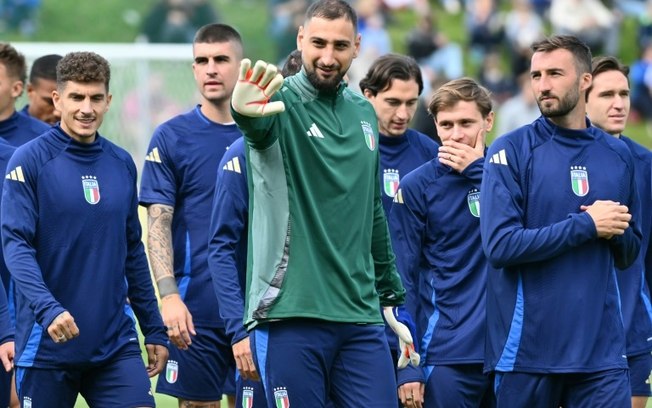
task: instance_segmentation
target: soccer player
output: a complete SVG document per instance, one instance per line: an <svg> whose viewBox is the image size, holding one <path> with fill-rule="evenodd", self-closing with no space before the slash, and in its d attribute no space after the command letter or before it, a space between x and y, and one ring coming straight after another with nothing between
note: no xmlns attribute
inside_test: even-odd
<svg viewBox="0 0 652 408"><path fill-rule="evenodd" d="M388 407L397 405L391 355L385 339L378 304L389 308L403 303L404 291L396 269L381 201L378 180L377 120L372 106L361 96L349 90L342 80L358 51L360 42L355 11L344 0L320 0L310 6L297 36L297 45L302 54L303 70L284 81L274 66L258 61L250 72L250 60L243 60L232 100L234 118L243 131L248 145L247 172L249 178L249 242L245 318L257 371L261 375L269 406L324 406L329 399L337 406L361 406Z"/></svg>
<svg viewBox="0 0 652 408"><path fill-rule="evenodd" d="M22 406L73 407L79 393L90 406L154 407L150 378L161 371L167 358L166 335L158 307L142 242L138 212L135 165L128 153L101 136L98 131L111 102L109 90L110 68L106 59L92 52L76 52L65 55L57 67L57 89L53 95L54 104L62 114L62 121L36 140L18 148L9 161L3 188L1 218L2 241L5 260L16 286L16 382ZM134 312L143 335L148 357L148 366L143 365Z"/></svg>
<svg viewBox="0 0 652 408"><path fill-rule="evenodd" d="M640 217L633 158L626 145L591 124L586 117L585 94L591 83L591 51L585 44L573 36L552 36L532 45L530 74L532 86L542 117L495 140L488 149L481 188L482 215L480 221L483 248L491 264L498 269L487 276L487 351L484 370L495 372L495 388L498 407L556 407L560 406L625 407L631 404L624 335L615 268L628 268L636 259L641 243Z"/></svg>
<svg viewBox="0 0 652 408"><path fill-rule="evenodd" d="M383 207L387 216L398 187L401 177L435 157L438 145L429 137L415 130L407 128L416 111L419 97L423 89L421 70L415 60L410 57L394 54L388 54L375 60L364 77L359 83L360 89L373 106L378 119L380 160L380 178Z"/></svg>
<svg viewBox="0 0 652 408"><path fill-rule="evenodd" d="M24 106L20 112L26 115L33 117L49 124L54 124L60 120L60 113L55 109L52 98L52 94L56 89L56 67L62 56L55 54L50 54L38 58L34 61L31 67L27 87L27 92L28 104Z"/></svg>
<svg viewBox="0 0 652 408"><path fill-rule="evenodd" d="M424 407L480 406L482 399L491 395L490 377L483 374L485 325L485 295L487 259L481 251L480 226L480 188L484 158L484 135L491 130L494 122L491 98L488 91L469 78L461 78L442 85L433 95L428 107L443 143L437 157L403 177L389 217L390 232L397 258L397 264L407 291L406 304L416 319L423 366L422 373L409 369L399 370L399 393L402 403L408 407L421 407L414 400L425 400ZM425 382L425 393L421 384Z"/></svg>
<svg viewBox="0 0 652 408"><path fill-rule="evenodd" d="M650 211L641 211L641 229L643 233L641 249L635 262L626 270L617 272L622 314L625 324L627 344L627 352L633 408L645 408L648 397L652 394L648 378L652 369L652 322L649 284L652 271L650 247L650 238L652 234L652 219ZM652 202L652 154L648 149L622 134L625 128L630 109L629 69L612 56L594 57L592 65L592 85L587 91L587 114L592 123L623 142L628 146L634 157L637 189L641 203Z"/></svg>
<svg viewBox="0 0 652 408"><path fill-rule="evenodd" d="M208 224L215 187L218 164L229 145L242 136L231 115L229 101L238 76L238 67L243 54L242 40L238 32L230 26L222 24L210 24L198 29L193 42L193 71L196 83L201 95L201 103L189 112L175 117L159 126L155 131L149 146L141 182L140 204L147 207L149 221L148 250L162 305L161 310L170 340L177 347L171 348L165 376L159 376L156 391L177 397L180 405L218 406L223 394L234 394L235 375L228 374L229 367L235 367L230 342L221 319L208 265ZM223 389L228 377L227 390Z"/></svg>
<svg viewBox="0 0 652 408"><path fill-rule="evenodd" d="M35 138L49 129L48 125L36 119L20 114L16 109L15 105L17 100L23 92L26 75L26 65L24 56L8 43L0 43L0 136L10 144L17 147Z"/></svg>

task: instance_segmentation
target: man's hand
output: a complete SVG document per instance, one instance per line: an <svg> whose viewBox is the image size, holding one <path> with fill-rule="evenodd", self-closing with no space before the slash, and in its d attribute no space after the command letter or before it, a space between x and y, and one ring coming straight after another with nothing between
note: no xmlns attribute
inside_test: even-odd
<svg viewBox="0 0 652 408"><path fill-rule="evenodd" d="M147 371L148 375L150 378L162 372L167 362L168 358L168 350L165 346L159 345L149 344L145 344L148 358Z"/></svg>
<svg viewBox="0 0 652 408"><path fill-rule="evenodd" d="M49 335L55 343L63 343L76 337L79 336L79 330L72 316L68 311L65 311L56 317L48 327L47 331Z"/></svg>
<svg viewBox="0 0 652 408"><path fill-rule="evenodd" d="M404 369L410 362L414 367L419 366L420 361L420 357L414 346L413 339L416 335L415 325L407 312L399 307L383 307L383 312L385 319L390 327L397 335L399 339L400 355L397 366Z"/></svg>
<svg viewBox="0 0 652 408"><path fill-rule="evenodd" d="M480 158L484 157L485 142L486 132L484 128L481 128L478 133L473 147L467 145L450 139L442 142L442 147L439 148L438 153L438 157L440 162L450 167L460 173L464 171L469 165Z"/></svg>
<svg viewBox="0 0 652 408"><path fill-rule="evenodd" d="M616 235L623 235L626 229L629 228L629 222L632 217L628 212L627 206L621 204L610 200L598 200L589 206L580 206L581 210L587 212L591 217L595 225L598 237L600 238L609 239Z"/></svg>
<svg viewBox="0 0 652 408"><path fill-rule="evenodd" d="M237 367L241 376L244 380L252 379L251 380L259 381L260 379L255 366L250 346L250 341L249 337L246 337L233 345L232 348Z"/></svg>
<svg viewBox="0 0 652 408"><path fill-rule="evenodd" d="M161 298L161 314L171 343L178 347L179 349L186 350L192 343L190 335L196 335L192 317L186 306L182 300L179 294L171 294Z"/></svg>
<svg viewBox="0 0 652 408"><path fill-rule="evenodd" d="M14 341L9 341L0 345L0 360L6 372L10 372L14 366L15 346Z"/></svg>
<svg viewBox="0 0 652 408"><path fill-rule="evenodd" d="M398 389L398 395L402 405L407 408L423 408L424 398L425 384L418 382L409 382L401 385Z"/></svg>
<svg viewBox="0 0 652 408"><path fill-rule="evenodd" d="M249 59L243 59L240 64L240 71L238 80L233 91L231 102L233 109L242 115L252 117L261 117L275 114L285 111L285 104L281 101L269 102L270 97L282 87L284 79L277 71L277 67L259 60L250 70L251 62Z"/></svg>

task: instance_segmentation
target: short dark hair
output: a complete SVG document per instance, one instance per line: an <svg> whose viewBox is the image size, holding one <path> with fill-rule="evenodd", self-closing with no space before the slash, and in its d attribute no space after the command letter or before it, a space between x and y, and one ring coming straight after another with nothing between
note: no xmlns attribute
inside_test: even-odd
<svg viewBox="0 0 652 408"><path fill-rule="evenodd" d="M57 88L62 89L68 81L83 83L93 83L100 82L104 84L108 92L110 79L110 66L107 60L101 56L93 52L72 52L67 54L61 59L57 65Z"/></svg>
<svg viewBox="0 0 652 408"><path fill-rule="evenodd" d="M244 54L242 37L237 30L229 25L218 23L210 23L212 24L207 24L198 29L193 40L193 44L202 43L219 43L232 42L238 45L241 57Z"/></svg>
<svg viewBox="0 0 652 408"><path fill-rule="evenodd" d="M57 77L56 68L58 63L63 57L57 54L50 54L39 57L32 64L29 76L29 82L34 84L37 80L42 79L56 81Z"/></svg>
<svg viewBox="0 0 652 408"><path fill-rule="evenodd" d="M283 77L285 78L289 76L293 75L300 71L302 66L302 53L298 49L293 51L288 55L282 68L280 72Z"/></svg>
<svg viewBox="0 0 652 408"><path fill-rule="evenodd" d="M571 35L555 35L536 42L532 44L531 49L534 53L539 52L547 53L559 49L564 49L570 52L573 56L578 74L589 73L591 72L591 66L592 56L590 48L582 41L576 37Z"/></svg>
<svg viewBox="0 0 652 408"><path fill-rule="evenodd" d="M629 78L628 76L630 71L629 67L623 64L616 58L612 56L599 56L593 58L592 63L592 74L593 78L602 73L610 71L617 71L622 73L627 79L629 84ZM593 84L586 90L586 99L588 102L588 97L593 88Z"/></svg>
<svg viewBox="0 0 652 408"><path fill-rule="evenodd" d="M4 65L10 77L17 78L25 84L26 79L26 64L24 55L16 50L10 43L0 43L0 63Z"/></svg>
<svg viewBox="0 0 652 408"><path fill-rule="evenodd" d="M350 4L343 0L319 0L310 5L306 12L305 19L306 22L313 18L323 18L327 20L335 20L340 18L344 18L352 23L355 31L357 34L357 27L358 23L357 14Z"/></svg>
<svg viewBox="0 0 652 408"><path fill-rule="evenodd" d="M464 77L447 82L435 91L428 107L428 111L436 120L438 112L447 108L451 108L461 101L475 102L483 118L485 118L489 115L493 108L490 92L474 80L468 77Z"/></svg>
<svg viewBox="0 0 652 408"><path fill-rule="evenodd" d="M406 81L414 79L418 85L418 94L420 95L423 89L423 81L420 68L417 62L412 57L396 54L388 54L378 58L373 62L364 78L359 82L359 86L362 91L369 90L374 96L390 87L393 80L396 79Z"/></svg>

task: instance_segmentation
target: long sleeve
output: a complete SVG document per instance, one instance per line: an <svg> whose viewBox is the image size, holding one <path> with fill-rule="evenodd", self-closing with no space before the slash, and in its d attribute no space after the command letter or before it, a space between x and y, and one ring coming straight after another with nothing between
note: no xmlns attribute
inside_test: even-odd
<svg viewBox="0 0 652 408"><path fill-rule="evenodd" d="M490 160L485 161L483 178L481 188L481 199L483 215L480 220L483 249L491 264L496 267L503 267L548 259L563 253L596 237L595 226L590 216L585 213L568 214L567 218L540 228L525 228L524 220L525 214L525 197L519 182L519 174L525 170L517 168L523 165L523 161L519 160L517 152L511 144L500 138L493 143L488 151L487 157L505 157L506 165Z"/></svg>
<svg viewBox="0 0 652 408"><path fill-rule="evenodd" d="M17 289L29 302L29 306L33 311L36 321L40 325L45 328L50 325L54 318L65 311L64 307L54 298L44 281L42 272L36 258L35 239L35 233L38 220L38 206L36 196L36 180L38 176L36 167L30 162L23 159L20 148L10 160L7 167L13 172L15 178L6 179L3 187L1 219L2 242L5 261L15 283Z"/></svg>
<svg viewBox="0 0 652 408"><path fill-rule="evenodd" d="M141 225L138 216L138 203L136 186L135 167L131 170L134 176L132 185L133 195L126 227L128 251L125 267L125 272L128 285L128 295L130 303L138 320L144 339L145 344L167 345L167 336L159 310L145 253L142 237Z"/></svg>
<svg viewBox="0 0 652 408"><path fill-rule="evenodd" d="M0 280L0 344L3 344L9 341L14 341L14 336L15 330L11 324L11 319L8 306L8 302L4 286Z"/></svg>
<svg viewBox="0 0 652 408"><path fill-rule="evenodd" d="M218 168L217 183L214 196L209 235L209 264L214 289L218 300L220 313L225 322L226 330L233 344L248 336L243 323L244 317L244 289L248 217L248 194L244 155L234 155L237 143L241 148L243 143L236 141L227 152L223 158Z"/></svg>

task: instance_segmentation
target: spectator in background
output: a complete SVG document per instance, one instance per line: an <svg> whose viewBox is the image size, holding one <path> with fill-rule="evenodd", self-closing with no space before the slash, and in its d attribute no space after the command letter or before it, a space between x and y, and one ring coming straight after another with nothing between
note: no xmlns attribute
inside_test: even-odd
<svg viewBox="0 0 652 408"><path fill-rule="evenodd" d="M206 24L213 23L219 21L218 13L208 0L160 0L152 9L144 21L142 32L148 42L155 43L192 43L195 33L198 29Z"/></svg>
<svg viewBox="0 0 652 408"><path fill-rule="evenodd" d="M499 136L532 122L540 116L540 111L536 102L530 83L529 73L524 71L517 79L518 89L518 93L504 102L500 107L497 116L497 124L496 135Z"/></svg>
<svg viewBox="0 0 652 408"><path fill-rule="evenodd" d="M10 32L17 32L26 37L31 37L35 32L37 28L37 12L41 5L41 0L0 0L0 22L6 22L7 28Z"/></svg>
<svg viewBox="0 0 652 408"><path fill-rule="evenodd" d="M515 93L515 84L511 73L507 73L499 52L495 51L489 51L484 57L478 75L479 82L491 92L492 98L496 103L501 104Z"/></svg>
<svg viewBox="0 0 652 408"><path fill-rule="evenodd" d="M56 65L63 56L55 54L50 54L37 58L32 64L29 77L29 81L27 85L27 93L28 103L20 112L50 124L55 124L60 118L60 112L55 109L52 97L52 93L56 88Z"/></svg>
<svg viewBox="0 0 652 408"><path fill-rule="evenodd" d="M473 62L477 64L483 60L485 54L492 51L496 51L501 44L503 36L502 24L499 17L496 0L467 0L465 20L467 32L469 33L469 45L471 49L471 57Z"/></svg>
<svg viewBox="0 0 652 408"><path fill-rule="evenodd" d="M618 32L620 24L616 15L599 0L552 0L550 11L550 22L555 33L562 35L573 35L587 44L595 54L603 53L613 55L617 54L618 48Z"/></svg>
<svg viewBox="0 0 652 408"><path fill-rule="evenodd" d="M636 111L646 124L648 135L652 134L652 66L652 42L645 45L641 50L641 56L632 64L629 77L631 82L631 108Z"/></svg>
<svg viewBox="0 0 652 408"><path fill-rule="evenodd" d="M442 76L447 80L457 78L463 76L463 60L461 47L457 44L448 40L445 35L438 31L434 14L427 14L420 17L416 27L407 35L407 54L415 59L425 71L426 80L433 81L435 77Z"/></svg>
<svg viewBox="0 0 652 408"><path fill-rule="evenodd" d="M276 59L280 60L285 56L291 53L296 47L296 30L303 22L303 17L308 5L313 1L309 0L268 0L269 10L269 33L276 47Z"/></svg>
<svg viewBox="0 0 652 408"><path fill-rule="evenodd" d="M505 15L503 24L507 49L509 55L512 74L515 76L522 72L526 71L529 67L531 55L530 45L544 37L545 31L543 20L539 16L534 9L531 0L512 0L512 8Z"/></svg>

